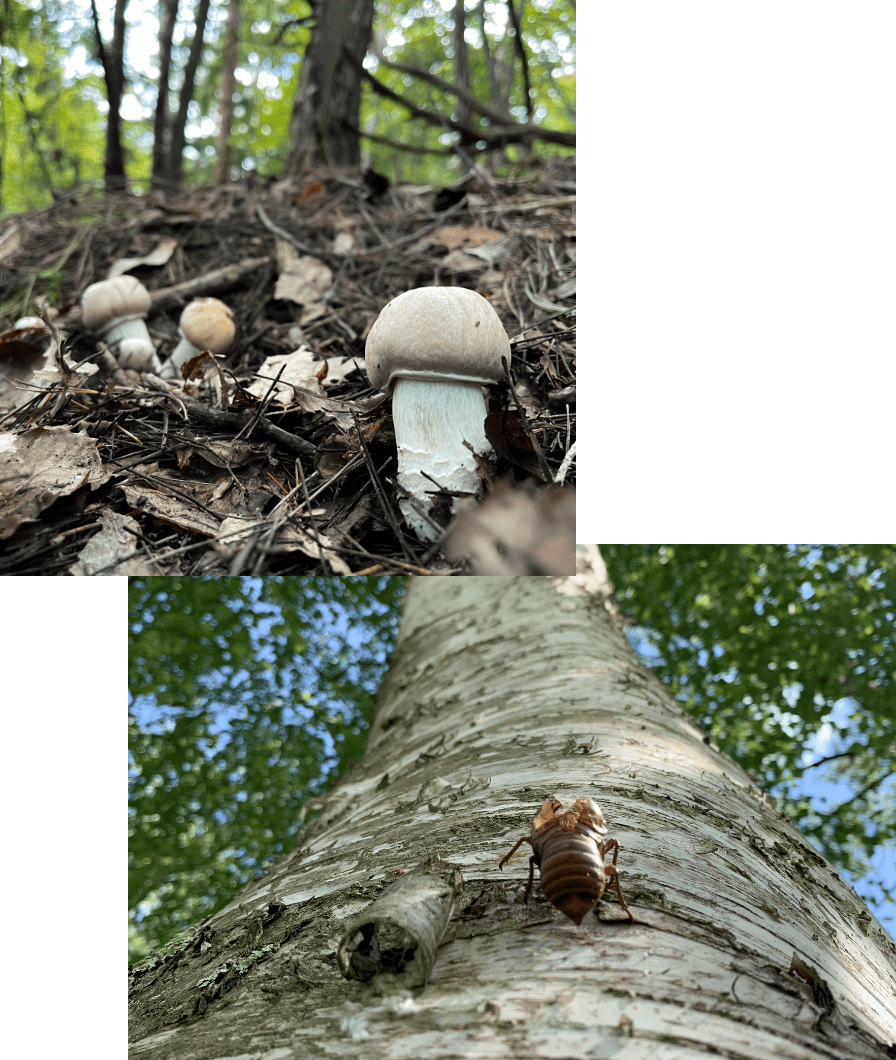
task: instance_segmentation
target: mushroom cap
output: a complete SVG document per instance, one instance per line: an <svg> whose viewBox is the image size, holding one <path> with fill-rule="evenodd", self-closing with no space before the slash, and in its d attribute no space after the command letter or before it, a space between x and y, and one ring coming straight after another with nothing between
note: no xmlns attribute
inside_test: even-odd
<svg viewBox="0 0 896 1060"><path fill-rule="evenodd" d="M199 350L207 350L214 354L223 353L231 346L236 336L237 328L235 315L224 303L214 297L196 298L184 308L180 318L180 329L185 338Z"/></svg>
<svg viewBox="0 0 896 1060"><path fill-rule="evenodd" d="M145 316L151 305L151 295L135 276L124 274L108 280L98 282L87 287L82 295L82 323L92 331L101 332L111 326L112 322L124 318Z"/></svg>
<svg viewBox="0 0 896 1060"><path fill-rule="evenodd" d="M510 342L500 319L492 306L484 297L469 289L456 287L424 287L410 290L396 297L385 306L371 329L366 341L365 358L368 376L371 385L390 395L396 379L402 377L438 380L460 380L485 384L503 378L502 356L510 362Z"/></svg>

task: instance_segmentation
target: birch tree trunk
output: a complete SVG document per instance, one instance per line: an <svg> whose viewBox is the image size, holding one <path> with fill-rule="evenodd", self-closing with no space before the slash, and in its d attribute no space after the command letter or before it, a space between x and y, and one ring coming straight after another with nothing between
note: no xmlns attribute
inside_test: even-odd
<svg viewBox="0 0 896 1060"><path fill-rule="evenodd" d="M322 802L321 816L299 843L215 916L132 973L132 1057L191 1058L237 1057L700 1057L881 1058L896 1039L896 948L864 904L735 764L712 746L650 672L639 665L615 620L596 549L589 568L570 578L414 579L408 589L397 652L378 696L365 756ZM386 975L363 982L341 978L335 956L344 928L388 883L432 854L460 867L466 882L425 987L408 990ZM617 869L635 923L629 923L610 889L578 926L547 903L537 884L526 906L521 902L529 849L524 845L502 873L497 864L528 827L542 801L555 794L591 797L599 804L620 847Z"/></svg>

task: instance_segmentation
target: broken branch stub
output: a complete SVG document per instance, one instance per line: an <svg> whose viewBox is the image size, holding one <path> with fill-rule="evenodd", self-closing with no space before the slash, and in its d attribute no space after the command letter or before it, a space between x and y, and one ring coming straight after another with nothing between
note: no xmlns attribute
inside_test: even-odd
<svg viewBox="0 0 896 1060"><path fill-rule="evenodd" d="M367 981L376 976L387 977L398 986L423 986L428 980L442 938L464 883L459 868L431 856L392 884L364 911L348 923L337 953L340 969L345 977Z"/></svg>

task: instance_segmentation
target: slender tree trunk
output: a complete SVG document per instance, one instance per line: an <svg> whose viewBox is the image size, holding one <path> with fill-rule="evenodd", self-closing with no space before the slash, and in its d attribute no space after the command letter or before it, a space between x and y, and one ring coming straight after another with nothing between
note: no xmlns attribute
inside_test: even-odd
<svg viewBox="0 0 896 1060"><path fill-rule="evenodd" d="M626 1057L712 1055L745 1058L788 1056L811 1060L879 1058L896 1037L896 948L861 901L736 765L712 746L653 675L638 663L617 622L599 553L580 551L580 574L566 578L413 579L407 593L399 642L376 702L365 756L320 804L321 815L292 851L169 951L132 969L132 1056L178 1060L245 1055L324 1057ZM466 882L425 987L409 988L393 973L365 982L340 978L335 955L345 927L389 882L435 854L461 868ZM598 802L620 847L617 865L632 924L609 891L578 926L546 902L539 885L522 904L528 850L516 853L502 873L497 864L528 827L541 802L553 795L591 797ZM406 969L410 949L376 950L378 936L353 937L361 959L381 966L388 951Z"/></svg>
<svg viewBox="0 0 896 1060"><path fill-rule="evenodd" d="M172 43L178 8L178 0L161 0L160 8L159 55L159 71L156 104L153 127L153 141L151 177L153 186L160 190L164 189L167 173L171 134L168 107L168 100Z"/></svg>
<svg viewBox="0 0 896 1060"><path fill-rule="evenodd" d="M99 18L95 0L91 0L91 6L98 57L102 64L109 108L104 159L104 177L106 188L112 190L124 188L126 183L125 158L122 142L120 109L125 83L123 63L126 0L116 0L113 21L113 37L108 50L104 45L100 31Z"/></svg>
<svg viewBox="0 0 896 1060"><path fill-rule="evenodd" d="M328 0L315 6L317 21L303 60L290 128L290 149L285 169L285 176L295 176L306 166L328 165L337 168L360 168L360 151L357 133L361 92L360 73L342 58L344 48L361 64L372 36L373 0Z"/></svg>
<svg viewBox="0 0 896 1060"><path fill-rule="evenodd" d="M470 86L467 48L465 39L466 19L464 0L456 0L452 15L454 26L453 32L454 68L454 83L462 88L469 90ZM460 95L456 102L457 120L466 125L471 124L471 109L469 103ZM468 145L466 150L457 151L464 171L468 171L475 159L476 148L474 143Z"/></svg>
<svg viewBox="0 0 896 1060"><path fill-rule="evenodd" d="M230 178L231 152L228 141L233 123L233 96L236 88L235 71L237 62L240 24L241 17L240 0L229 0L219 98L219 126L216 145L216 182L220 184L227 183Z"/></svg>
<svg viewBox="0 0 896 1060"><path fill-rule="evenodd" d="M204 35L211 0L199 0L195 16L195 27L189 55L184 71L183 80L179 96L178 112L172 123L169 151L166 168L166 176L169 186L176 188L180 187L182 180L183 149L185 144L185 132L189 105L193 98L196 74L200 64L204 41Z"/></svg>

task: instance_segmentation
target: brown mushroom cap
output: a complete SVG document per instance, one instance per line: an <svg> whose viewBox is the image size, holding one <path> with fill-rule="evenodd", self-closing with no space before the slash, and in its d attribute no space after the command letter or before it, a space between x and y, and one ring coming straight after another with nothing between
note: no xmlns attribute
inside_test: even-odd
<svg viewBox="0 0 896 1060"><path fill-rule="evenodd" d="M398 296L385 306L371 329L366 342L365 357L368 377L372 386L390 395L396 379L402 377L438 380L442 379L486 383L503 379L502 356L510 362L510 343L500 319L492 306L484 297L469 289L454 287L427 287L413 289Z"/></svg>
<svg viewBox="0 0 896 1060"><path fill-rule="evenodd" d="M224 353L232 344L237 332L236 319L232 311L218 299L208 297L196 299L186 306L180 317L180 329L185 338L199 350L207 350L214 354Z"/></svg>
<svg viewBox="0 0 896 1060"><path fill-rule="evenodd" d="M87 286L82 295L82 321L84 326L95 332L101 332L114 321L123 318L145 316L151 305L151 295L136 277L125 274Z"/></svg>

